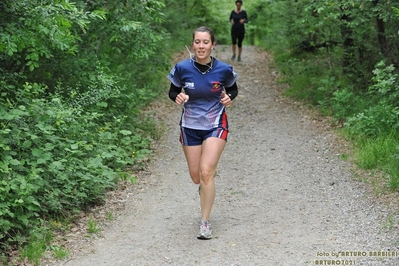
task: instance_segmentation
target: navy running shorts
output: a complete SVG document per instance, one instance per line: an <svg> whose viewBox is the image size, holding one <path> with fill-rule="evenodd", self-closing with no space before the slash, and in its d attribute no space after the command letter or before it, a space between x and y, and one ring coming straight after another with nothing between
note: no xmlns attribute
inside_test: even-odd
<svg viewBox="0 0 399 266"><path fill-rule="evenodd" d="M229 130L225 128L214 128L207 130L200 130L181 127L180 141L183 145L188 146L195 146L202 145L203 141L204 141L208 138L213 137L219 138L224 140L227 141L228 132Z"/></svg>

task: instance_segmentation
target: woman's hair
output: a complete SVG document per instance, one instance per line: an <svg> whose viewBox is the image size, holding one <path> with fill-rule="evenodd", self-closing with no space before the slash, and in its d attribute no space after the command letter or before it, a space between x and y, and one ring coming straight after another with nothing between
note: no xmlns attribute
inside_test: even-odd
<svg viewBox="0 0 399 266"><path fill-rule="evenodd" d="M236 0L235 3L237 3L235 4L240 3L242 6L243 2L242 0Z"/></svg>
<svg viewBox="0 0 399 266"><path fill-rule="evenodd" d="M193 41L195 37L195 34L198 32L206 32L210 34L211 38L211 42L214 43L216 42L215 36L214 35L213 30L205 26L202 26L194 30L192 36L193 34Z"/></svg>

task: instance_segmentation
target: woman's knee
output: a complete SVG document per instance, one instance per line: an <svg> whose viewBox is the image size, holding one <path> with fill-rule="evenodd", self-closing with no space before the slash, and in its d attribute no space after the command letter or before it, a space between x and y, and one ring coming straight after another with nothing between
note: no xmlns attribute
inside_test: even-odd
<svg viewBox="0 0 399 266"><path fill-rule="evenodd" d="M216 171L212 169L202 169L201 172L201 180L205 185L210 182L213 182L215 175L215 173Z"/></svg>

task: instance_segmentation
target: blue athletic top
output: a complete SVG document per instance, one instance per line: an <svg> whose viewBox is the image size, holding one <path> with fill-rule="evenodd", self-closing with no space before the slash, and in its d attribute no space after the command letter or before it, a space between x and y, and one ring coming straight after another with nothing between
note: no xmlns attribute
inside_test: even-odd
<svg viewBox="0 0 399 266"><path fill-rule="evenodd" d="M202 72L194 65L194 59L186 59L176 64L169 73L168 78L176 87L183 88L185 93L189 96L189 100L183 105L183 111L180 123L182 127L201 130L207 130L218 127L223 127L222 122L222 117L225 112L225 107L220 102L221 98L221 94L225 87L231 87L236 81L238 76L231 66L212 57L213 63L212 67L208 71Z"/></svg>

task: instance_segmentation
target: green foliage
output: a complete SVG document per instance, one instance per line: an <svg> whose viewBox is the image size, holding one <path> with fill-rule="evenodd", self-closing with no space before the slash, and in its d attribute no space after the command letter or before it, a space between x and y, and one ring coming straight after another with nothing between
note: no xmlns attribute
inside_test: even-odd
<svg viewBox="0 0 399 266"><path fill-rule="evenodd" d="M348 88L342 88L344 89L334 91L331 100L331 111L335 118L339 120L343 120L350 116L351 115L357 112L356 108L359 108L361 102L361 98Z"/></svg>
<svg viewBox="0 0 399 266"><path fill-rule="evenodd" d="M50 249L54 255L54 257L60 260L65 258L69 255L69 251L66 249L60 246L54 245L50 245L49 247L49 251Z"/></svg>
<svg viewBox="0 0 399 266"><path fill-rule="evenodd" d="M216 32L217 23L211 23L212 17L208 16L211 9L208 3L202 0L198 1L192 0L187 1L165 1L166 8L165 9L165 20L163 25L170 35L171 36L169 45L171 45L170 51L181 51L185 45L190 46L192 39L192 31L196 28L203 25L211 27Z"/></svg>
<svg viewBox="0 0 399 266"><path fill-rule="evenodd" d="M161 26L164 16L162 12L164 5L162 1L65 1L24 1L1 1L0 29L0 211L0 254L10 247L37 241L25 239L30 233L50 220L70 216L102 201L108 190L113 189L119 180L135 181L134 177L126 178L128 169L142 168L151 152L150 146L153 139L160 137L160 126L155 123L150 116L143 116L141 110L152 101L156 100L165 89L163 80L169 67L169 56L165 52L163 42L167 35ZM31 250L28 245L24 255L36 263L37 259L33 254L39 254L38 250Z"/></svg>
<svg viewBox="0 0 399 266"><path fill-rule="evenodd" d="M20 254L20 256L22 260L26 258L33 263L38 266L40 263L42 257L47 248L47 245L51 242L52 238L52 233L45 228L40 228L42 229L35 230L31 232L30 237L27 242L27 244L22 250Z"/></svg>
<svg viewBox="0 0 399 266"><path fill-rule="evenodd" d="M388 133L392 130L394 131L399 129L399 123L398 119L399 115L399 108L388 105L376 105L370 107L362 112L359 113L352 117L349 117L345 124L347 127L347 131L352 135L358 136L375 137L380 135L384 135Z"/></svg>
<svg viewBox="0 0 399 266"><path fill-rule="evenodd" d="M235 8L235 2L228 0L211 1L199 0L190 0L188 1L165 1L165 6L166 4L164 26L171 36L169 43L173 47L170 49L181 51L185 45L190 46L192 39L192 31L196 28L203 25L213 28L218 44L231 44L231 37L230 35L231 25L229 21L230 12ZM244 45L253 43L254 31L260 29L252 19L252 13L255 6L260 6L262 5L257 3L263 1L244 1L243 9L247 11L249 18L249 22L246 26L246 36L244 40Z"/></svg>
<svg viewBox="0 0 399 266"><path fill-rule="evenodd" d="M397 134L391 134L387 136L380 136L374 139L369 138L363 139L359 139L357 144L358 148L356 155L356 164L360 167L364 169L378 169L387 172L389 175L389 180L387 184L389 187L396 190L399 189L399 176L398 172L399 168L399 139Z"/></svg>
<svg viewBox="0 0 399 266"><path fill-rule="evenodd" d="M351 139L356 142L360 139L365 141L359 148L359 166L384 171L390 175L389 187L399 188L398 167L397 132L399 128L399 93L396 67L399 61L399 53L398 30L399 26L398 11L399 1L361 1L357 0L345 1L324 1L306 0L304 1L257 1L256 8L251 12L256 24L255 37L256 43L272 52L277 66L282 74L281 81L290 85L285 94L318 107L325 114L333 117L341 123Z"/></svg>
<svg viewBox="0 0 399 266"><path fill-rule="evenodd" d="M348 127L348 131L353 135L365 136L374 138L380 135L389 134L390 132L399 130L399 107L398 103L399 97L399 88L396 82L397 74L393 73L394 69L392 65L385 67L385 63L381 62L376 65L376 66L372 80L375 83L369 87L369 97L368 99L369 107L353 116L348 118L346 125Z"/></svg>
<svg viewBox="0 0 399 266"><path fill-rule="evenodd" d="M27 227L31 219L38 217L44 211L50 213L58 213L78 208L96 200L98 194L111 187L115 179L115 173L102 162L111 159L115 153L112 147L105 145L109 140L109 136L105 136L97 127L96 120L102 115L94 113L84 113L82 109L76 107L72 109L67 106L57 97L53 97L51 101L39 98L31 99L42 88L26 84L23 96L28 97L24 103L14 103L13 108L1 109L1 125L2 145L1 161L2 185L1 194L2 209L0 223L4 229L4 235L12 228L22 229ZM31 88L37 88L34 92L29 97L28 93Z"/></svg>
<svg viewBox="0 0 399 266"><path fill-rule="evenodd" d="M234 1L210 1L201 0L179 1L119 1L66 1L34 1L23 0L19 1L0 1L0 161L0 252L15 244L37 243L38 249L26 249L23 254L36 263L42 248L51 238L45 234L27 239L49 220L70 216L102 200L106 192L114 187L118 180L135 182L135 177L126 170L142 167L151 151L150 142L162 135L162 126L153 121L150 114L143 115L141 111L149 103L160 97L167 86L163 81L170 66L170 51L180 51L191 42L193 28L203 25L210 26L215 32L219 44L230 44L230 27L228 16L234 8ZM291 84L287 94L317 106L325 113L343 122L352 139L361 138L368 141L362 145L366 155L358 163L364 167L382 167L390 176L390 187L399 188L399 153L396 132L399 126L399 90L397 84L398 46L397 31L399 27L397 12L398 0L390 1L355 0L345 1L281 1L260 0L243 2L248 15L247 34L244 44L254 44L267 48L275 55L276 63L283 75L282 81ZM64 250L53 247L53 251L64 257ZM1 261L8 260L0 254Z"/></svg>
<svg viewBox="0 0 399 266"><path fill-rule="evenodd" d="M6 23L0 29L0 38L2 45L0 47L0 59L9 68L13 68L16 73L27 68L32 71L40 66L40 62L42 58L50 58L54 56L57 51L62 51L68 54L76 54L79 37L74 30L77 29L84 32L88 27L90 20L100 19L104 19L104 13L98 11L94 12L82 12L77 8L75 3L64 1L59 1L55 4L50 1L19 1L15 2L7 1L2 1L1 6L3 11L0 20ZM18 64L13 63L18 62Z"/></svg>
<svg viewBox="0 0 399 266"><path fill-rule="evenodd" d="M399 189L399 141L397 138L395 143L396 145L396 149L389 157L389 163L387 169L387 171L390 175L390 186L394 188Z"/></svg>
<svg viewBox="0 0 399 266"><path fill-rule="evenodd" d="M97 221L92 217L90 217L87 223L87 232L90 234L96 234L102 230Z"/></svg>
<svg viewBox="0 0 399 266"><path fill-rule="evenodd" d="M374 96L376 102L383 103L391 104L399 108L399 86L397 82L398 75L394 72L395 70L393 65L386 66L384 62L382 61L376 64L376 66L373 72L374 76L372 80L374 83L369 89L371 95Z"/></svg>
<svg viewBox="0 0 399 266"><path fill-rule="evenodd" d="M0 190L0 224L3 229L3 238L13 229L21 230L41 221L36 219L42 216L44 212L53 215L65 215L69 211L74 211L98 201L117 181L118 173L128 165L138 164L148 155L150 139L141 137L142 132L137 127L135 135L133 131L124 129L127 118L117 118L104 124L100 122L104 115L99 112L85 112L81 105L67 101L61 101L60 95L53 95L51 101L38 97L43 88L37 85L26 84L22 95L18 98L29 97L30 101L14 104L8 100L14 108L0 109L1 124L0 133L2 137L0 161L1 181L3 185Z"/></svg>

